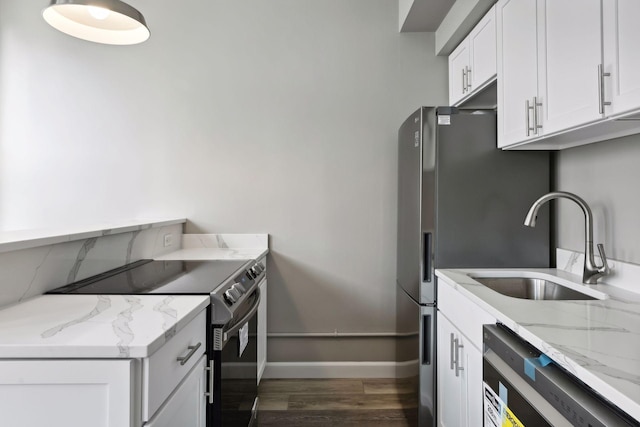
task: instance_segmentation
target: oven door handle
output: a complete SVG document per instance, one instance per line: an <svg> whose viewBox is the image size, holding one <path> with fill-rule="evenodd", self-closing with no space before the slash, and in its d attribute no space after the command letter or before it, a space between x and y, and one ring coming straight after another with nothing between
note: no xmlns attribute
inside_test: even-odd
<svg viewBox="0 0 640 427"><path fill-rule="evenodd" d="M223 333L223 341L227 341L229 337L239 331L244 325L254 315L258 309L261 297L259 288L256 288L256 291L257 297L251 308L247 314L237 323L231 328Z"/></svg>

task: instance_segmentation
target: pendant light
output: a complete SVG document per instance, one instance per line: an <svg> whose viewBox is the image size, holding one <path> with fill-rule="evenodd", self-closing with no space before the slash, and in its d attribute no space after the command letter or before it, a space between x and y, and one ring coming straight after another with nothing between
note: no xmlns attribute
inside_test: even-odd
<svg viewBox="0 0 640 427"><path fill-rule="evenodd" d="M143 16L140 12L131 6L119 0L51 0L50 4L43 12L43 17L47 23L62 32L75 37L93 42L116 45L129 45L144 42L149 38L150 33Z"/></svg>

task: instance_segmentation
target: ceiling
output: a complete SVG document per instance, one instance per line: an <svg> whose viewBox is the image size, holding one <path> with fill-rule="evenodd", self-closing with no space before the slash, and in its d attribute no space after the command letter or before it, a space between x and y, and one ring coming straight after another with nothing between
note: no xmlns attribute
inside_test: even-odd
<svg viewBox="0 0 640 427"><path fill-rule="evenodd" d="M415 0L403 25L401 31L404 32L432 32L436 31L445 16L455 2L455 0Z"/></svg>

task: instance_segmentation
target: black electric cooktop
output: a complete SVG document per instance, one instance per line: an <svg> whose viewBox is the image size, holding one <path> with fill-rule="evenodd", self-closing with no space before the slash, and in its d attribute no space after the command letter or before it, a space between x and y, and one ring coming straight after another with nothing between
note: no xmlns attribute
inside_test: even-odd
<svg viewBox="0 0 640 427"><path fill-rule="evenodd" d="M229 278L250 262L246 260L183 261L164 261L143 260L49 291L50 294L183 294L209 294Z"/></svg>

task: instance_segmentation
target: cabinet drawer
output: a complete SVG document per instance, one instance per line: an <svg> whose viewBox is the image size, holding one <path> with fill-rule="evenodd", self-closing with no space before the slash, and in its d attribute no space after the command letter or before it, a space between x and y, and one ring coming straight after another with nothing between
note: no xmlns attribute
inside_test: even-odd
<svg viewBox="0 0 640 427"><path fill-rule="evenodd" d="M477 349L481 350L483 341L482 334L482 324L496 324L496 319L491 316L480 307L461 294L443 280L438 280L438 296L437 303L440 313L445 315L467 338Z"/></svg>
<svg viewBox="0 0 640 427"><path fill-rule="evenodd" d="M174 392L163 405L155 414L149 422L144 424L144 427L204 427L206 423L205 397L204 396L206 385L205 375L206 357L204 354L198 361L196 365Z"/></svg>
<svg viewBox="0 0 640 427"><path fill-rule="evenodd" d="M206 349L206 311L204 310L155 353L143 360L143 388L142 411L143 421L148 421L172 392L198 361ZM183 364L177 360L191 354L191 357ZM201 345L193 352L189 347L197 346Z"/></svg>

